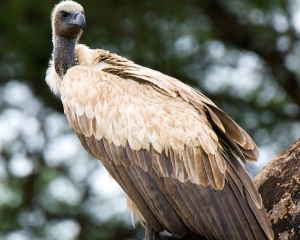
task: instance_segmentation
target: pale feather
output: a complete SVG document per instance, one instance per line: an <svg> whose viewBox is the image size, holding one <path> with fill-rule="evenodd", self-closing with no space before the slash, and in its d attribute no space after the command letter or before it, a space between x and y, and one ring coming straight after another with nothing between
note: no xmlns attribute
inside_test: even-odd
<svg viewBox="0 0 300 240"><path fill-rule="evenodd" d="M134 150L145 149L149 150L150 144L157 153L167 152L171 149L180 156L180 161L184 162L183 155L185 147L192 148L201 146L206 154L215 156L216 165L222 174L226 169L222 155L223 147L213 129L211 124L215 124L225 134L232 134L234 144L241 148L241 152L244 152L245 159L254 161L258 156L256 147L250 137L231 119L213 104L209 99L177 80L161 73L135 64L133 62L104 50L91 50L86 45L76 44L76 54L80 65L89 68L74 67L68 71L63 83L64 92L62 98L63 102L75 110L77 115L81 116L85 113L89 119L97 119L89 123L88 129L83 129L88 135L92 133L99 139L104 137L118 146L125 146L127 141ZM52 61L47 72L47 81L51 82L50 86L54 91L59 91L61 82L56 75ZM175 176L184 179L186 175L193 182L200 182L190 168L191 163L184 163L176 166L184 166L184 172L177 170ZM113 98L122 111L114 114L109 103ZM136 83L135 79L144 80L145 84ZM147 102L149 106L139 106ZM212 117L210 121L206 116ZM152 87L147 82L154 84ZM77 96L76 100L72 96Z"/></svg>

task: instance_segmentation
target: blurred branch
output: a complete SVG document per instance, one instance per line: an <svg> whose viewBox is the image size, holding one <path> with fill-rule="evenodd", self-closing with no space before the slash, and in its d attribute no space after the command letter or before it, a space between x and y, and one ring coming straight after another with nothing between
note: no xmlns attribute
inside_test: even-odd
<svg viewBox="0 0 300 240"><path fill-rule="evenodd" d="M236 15L229 10L218 0L207 0L205 1L197 1L198 5L204 12L206 16L210 19L214 29L216 29L216 35L220 40L231 44L239 48L245 49L256 53L264 60L269 67L279 85L283 87L292 100L300 107L300 101L299 88L297 76L286 68L284 62L285 55L276 49L276 41L279 35L275 30L267 26L259 25L255 25L248 22L245 24L241 23ZM297 39L295 35L293 39Z"/></svg>

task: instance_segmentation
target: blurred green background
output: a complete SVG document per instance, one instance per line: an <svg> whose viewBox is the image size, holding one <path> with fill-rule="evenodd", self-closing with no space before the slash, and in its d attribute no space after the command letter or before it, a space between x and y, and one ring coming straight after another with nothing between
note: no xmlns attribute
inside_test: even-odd
<svg viewBox="0 0 300 240"><path fill-rule="evenodd" d="M248 164L247 168L253 176L275 156L292 143L300 136L300 79L300 1L240 0L219 1L215 0L149 0L145 1L129 0L120 1L114 0L87 0L79 2L85 7L87 26L81 42L93 48L102 48L129 58L139 64L155 69L179 79L203 92L232 117L253 137L261 150L259 163ZM50 14L56 1L44 1L22 0L6 1L1 0L0 15L0 233L0 239L13 240L49 239L54 240L105 240L142 239L144 231L137 222L133 228L123 193L98 161L84 151L65 118L60 100L50 92L44 80L49 58L52 50L50 22Z"/></svg>

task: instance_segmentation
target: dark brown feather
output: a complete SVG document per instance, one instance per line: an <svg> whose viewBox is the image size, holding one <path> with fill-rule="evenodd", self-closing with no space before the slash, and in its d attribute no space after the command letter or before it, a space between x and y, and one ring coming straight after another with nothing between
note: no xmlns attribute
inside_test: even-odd
<svg viewBox="0 0 300 240"><path fill-rule="evenodd" d="M196 233L199 231L201 232L201 230L198 226L197 230L193 229L195 228L195 224L188 221L193 219L193 215L183 198L178 198L179 193L176 186L173 184L170 178L159 178L157 174L154 172L152 172L151 175L153 179L157 184L157 185L160 190L164 195L170 205L178 214L184 222L189 229ZM174 199L178 199L175 202Z"/></svg>
<svg viewBox="0 0 300 240"><path fill-rule="evenodd" d="M245 170L244 168L234 155L230 152L227 153L227 154L229 159L227 167L229 175L230 175L235 183L239 188L239 189L242 194L243 192L242 188L246 190L249 194L251 196L252 200L258 208L262 208L263 207L261 195L258 192L249 175Z"/></svg>
<svg viewBox="0 0 300 240"><path fill-rule="evenodd" d="M149 151L136 151L137 158L139 162L139 164L138 165L146 172L150 171L152 168L152 160L153 162L152 157L153 159L152 155L151 150Z"/></svg>
<svg viewBox="0 0 300 240"><path fill-rule="evenodd" d="M121 165L118 166L114 164L114 162L110 159L105 147L108 143L104 140L97 141L96 142L94 138L95 143L97 146L98 151L102 153L103 157L100 159L105 167L113 178L117 181L126 193L130 198L136 205L139 210L143 215L148 224L156 231L161 231L164 229L161 224L151 210L138 189L136 184L132 180L133 176L126 171L124 167ZM82 142L83 144L86 142Z"/></svg>
<svg viewBox="0 0 300 240"><path fill-rule="evenodd" d="M187 206L187 208L183 207L182 209L184 210L184 214L190 216L189 213L190 211L192 215L192 217L186 218L189 222L197 232L197 233L202 235L209 239L214 239L214 231L212 226L205 213L202 209L202 206L200 209L199 207L193 199L195 199L195 197L191 196L189 191L184 185L180 183L177 180L168 178L164 180L167 184L168 188L166 189L169 191L172 189L176 189L173 194L173 201L177 203L180 206ZM183 204L181 204L181 201L183 201ZM174 187L169 187L172 186Z"/></svg>
<svg viewBox="0 0 300 240"><path fill-rule="evenodd" d="M153 157L153 161L155 165L157 170L159 170L157 172L160 177L170 177L173 171L172 163L171 162L170 158L167 157L165 153L166 152L161 152L163 153L159 154L154 150L152 151Z"/></svg>
<svg viewBox="0 0 300 240"><path fill-rule="evenodd" d="M242 182L235 172L240 170L235 162L235 171L228 163L226 175L227 182L222 191L216 190L210 186L204 187L200 185L193 184L189 181L183 183L178 180L169 177L165 178L159 177L154 169L150 171L145 171L138 165L132 165L125 167L120 159L114 159L124 155L124 150L130 162L140 161L134 159L137 155L153 159L158 156L151 151L147 152L145 150L133 151L128 148L120 150L121 146L117 147L104 140L97 141L92 137L88 138L78 135L82 143L89 150L91 154L101 159L105 167L107 168L111 175L120 185L136 205L148 223L155 229L165 229L171 232L177 237L189 236L196 233L203 235L209 239L245 239L245 235L250 239L266 239L266 235L260 226L268 226L268 221L262 213L264 211L257 208L245 187L247 183ZM171 153L169 157L165 156L164 161L170 161ZM91 148L92 144L98 148ZM143 155L139 151L144 151Z"/></svg>
<svg viewBox="0 0 300 240"><path fill-rule="evenodd" d="M151 147L149 151L143 149L135 151L130 148L128 142L125 148L108 143L105 139L96 140L94 136L88 137L78 134L80 140L89 153L100 159L113 177L120 185L135 204L146 220L155 229L165 229L171 232L176 237L188 236L194 233L203 235L210 239L244 239L246 235L248 239L262 239L266 238L265 232L271 239L272 233L269 229L269 221L265 216L264 209L258 209L261 204L261 199L249 176L235 156L230 152L207 156L201 147L195 148L194 152L187 150L185 157L189 167L190 175L195 175L194 170L201 183L211 184L206 187L194 184L188 180L185 164L173 150L169 150L168 155L155 152ZM223 175L224 170L226 175L227 182L224 186ZM225 166L222 161L224 159L228 160ZM86 121L83 115L79 121ZM169 178L172 172L173 179ZM179 177L182 172L184 177ZM162 178L161 174L167 178Z"/></svg>
<svg viewBox="0 0 300 240"><path fill-rule="evenodd" d="M204 174L205 172L209 181L210 185L215 189L220 189L218 184L216 183L217 179L215 179L209 158L204 152L201 147L199 147L200 153L205 170Z"/></svg>
<svg viewBox="0 0 300 240"><path fill-rule="evenodd" d="M213 176L214 179L218 190L219 190L223 189L225 182L225 178L223 173L221 173L217 164L216 158L216 154L214 155L209 155L208 157Z"/></svg>
<svg viewBox="0 0 300 240"><path fill-rule="evenodd" d="M242 152L245 157L246 160L251 161L256 161L258 158L258 151L249 150L245 149L242 147L240 148Z"/></svg>
<svg viewBox="0 0 300 240"><path fill-rule="evenodd" d="M222 234L225 240L226 239L235 239L240 236L236 235L236 230L232 221L232 217L230 216L231 214L228 215L226 211L226 207L222 204L222 195L223 195L221 191L215 191L208 187L200 189L202 197L205 198L206 202L208 202L210 206L213 206L211 210ZM225 205L229 204L226 200Z"/></svg>
<svg viewBox="0 0 300 240"><path fill-rule="evenodd" d="M159 189L156 183L150 175L142 170L140 167L136 166L135 169L135 174L139 177L139 181L138 181L140 188L144 190L144 195L148 204L152 205L152 210L161 221L167 229L179 238L184 236L188 234L188 229L182 221L174 210L173 206L171 206ZM136 177L136 181L138 180Z"/></svg>
<svg viewBox="0 0 300 240"><path fill-rule="evenodd" d="M171 149L169 151L169 159L171 160L172 166L173 171L171 176L174 178L178 179L182 182L184 182L188 180L188 176L186 171L184 167L184 162L180 159L179 158L178 154L176 153Z"/></svg>
<svg viewBox="0 0 300 240"><path fill-rule="evenodd" d="M241 146L245 146L246 142L246 137L244 132L240 127L240 126L235 123L229 116L218 108L214 106L210 105L211 106L208 106L217 116L220 120L222 123L224 127L226 132L231 136L231 138ZM247 146L249 150L254 148L253 144L252 146Z"/></svg>
<svg viewBox="0 0 300 240"><path fill-rule="evenodd" d="M193 149L193 153L191 149L187 148L186 151L187 156L189 163L192 175L193 175L193 179L196 184L200 184L204 186L208 186L210 182L208 177L205 171L205 168L201 154L200 148L198 147L197 147Z"/></svg>
<svg viewBox="0 0 300 240"><path fill-rule="evenodd" d="M265 209L262 207L261 209L257 209L257 208L248 192L246 192L246 196L250 207L256 218L259 223L259 225L256 225L255 228L256 233L259 232L261 233L264 230L267 236L271 239L274 237L274 234L271 228L270 229L270 225L271 227L269 219L268 219L262 216L264 216ZM262 227L257 227L260 225Z"/></svg>
<svg viewBox="0 0 300 240"><path fill-rule="evenodd" d="M130 159L127 154L126 148L124 148L121 146L117 147L116 148L118 156L118 158L122 164L123 165L126 167L132 166L131 165L132 161L131 163Z"/></svg>
<svg viewBox="0 0 300 240"><path fill-rule="evenodd" d="M200 213L200 215L208 229L210 233L208 236L205 235L208 239L222 239L223 234L217 222L219 219L215 217L215 212L212 206L213 203L208 202L202 195L202 193L200 189L202 189L203 188L199 185L192 185L191 183L187 182L182 186L183 188L187 193L187 194L193 202L195 206L194 211ZM208 237L212 234L214 237L212 238ZM209 185L207 188L211 188Z"/></svg>

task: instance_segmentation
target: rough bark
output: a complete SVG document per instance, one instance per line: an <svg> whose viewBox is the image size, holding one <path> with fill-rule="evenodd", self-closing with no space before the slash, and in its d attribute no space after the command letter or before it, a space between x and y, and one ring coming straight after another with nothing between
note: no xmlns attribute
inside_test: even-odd
<svg viewBox="0 0 300 240"><path fill-rule="evenodd" d="M275 239L282 240L293 240L300 239L300 169L299 165L300 157L300 139L292 145L269 163L255 178L254 181L262 197L266 210L271 221L275 236Z"/></svg>

